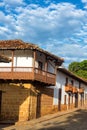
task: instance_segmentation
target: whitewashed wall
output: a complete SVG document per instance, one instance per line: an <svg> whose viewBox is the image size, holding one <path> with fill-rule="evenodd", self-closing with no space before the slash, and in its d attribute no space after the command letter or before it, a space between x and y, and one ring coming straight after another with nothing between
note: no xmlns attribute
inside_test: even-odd
<svg viewBox="0 0 87 130"><path fill-rule="evenodd" d="M17 67L32 67L33 65L33 54L31 50L17 50L16 52L15 50L14 59L14 66Z"/></svg>
<svg viewBox="0 0 87 130"><path fill-rule="evenodd" d="M68 78L68 83L72 83L71 82L72 79L74 84L72 85L78 88L76 89L79 89L79 81L78 81L74 79L59 71L57 71L56 84L55 88L54 86L53 89L54 87L54 92L53 105L58 105L58 95L59 97L58 92L59 88L63 89L62 90L61 104L64 104L64 95L66 95L66 104L68 104L68 95L65 91L65 87L66 77ZM81 87L84 86L85 90L86 95L87 93L87 86L86 85L81 83ZM75 101L75 94L73 94L73 104ZM81 95L79 94L78 93L79 99L80 100L81 99ZM72 97L70 102L71 104L72 102ZM85 99L85 95L84 93L84 97Z"/></svg>
<svg viewBox="0 0 87 130"><path fill-rule="evenodd" d="M58 105L58 95L59 97L58 93L60 93L58 91L60 87L62 91L61 94L61 104L64 104L64 96L65 94L67 99L68 97L68 96L66 92L65 91L65 83L66 79L65 81L66 77L65 74L64 74L59 71L57 71L56 84L54 91L54 96L53 103L54 105ZM56 93L56 91L57 91L57 92ZM56 99L56 100L55 101L55 99ZM68 102L68 99L67 100ZM66 103L67 103L67 102L66 101Z"/></svg>
<svg viewBox="0 0 87 130"><path fill-rule="evenodd" d="M13 66L16 67L32 67L33 63L33 55L31 50L17 50L15 51L14 52L14 59L13 64L14 62ZM11 50L5 51L7 50L3 51L0 51L0 54L3 54L9 57L10 58L12 58L12 51ZM10 63L0 63L0 66L7 67L11 67L12 63L13 62L8 62Z"/></svg>
<svg viewBox="0 0 87 130"><path fill-rule="evenodd" d="M86 85L82 83L81 86L82 87L84 88L84 104L87 99L87 85Z"/></svg>
<svg viewBox="0 0 87 130"><path fill-rule="evenodd" d="M34 60L33 55L33 51L31 50L15 50L14 53L14 57L13 66L16 67L33 67ZM45 70L46 56L44 53L38 51L37 50L36 55L35 67L38 68L39 64L38 63L39 61L42 62L43 66L42 70ZM54 73L55 67L54 63L52 61L48 62L50 61L47 61L47 65L48 63L47 67L47 71L53 73ZM6 50L4 51L0 51L0 54L2 54L10 58L12 58L12 51L10 50ZM0 63L0 66L3 67L11 67L12 66L12 62L8 62L10 63Z"/></svg>

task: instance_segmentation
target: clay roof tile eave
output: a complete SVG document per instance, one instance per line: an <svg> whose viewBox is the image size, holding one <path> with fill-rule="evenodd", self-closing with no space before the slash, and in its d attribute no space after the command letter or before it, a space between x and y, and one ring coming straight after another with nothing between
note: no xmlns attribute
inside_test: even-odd
<svg viewBox="0 0 87 130"><path fill-rule="evenodd" d="M49 56L53 58L59 62L61 62L61 65L64 61L64 59L57 56L51 53L40 48L39 47L39 46L34 44L25 42L19 39L15 39L17 40L1 40L0 43L0 50L19 50L23 49L21 50L30 49L34 50L34 49L44 53Z"/></svg>

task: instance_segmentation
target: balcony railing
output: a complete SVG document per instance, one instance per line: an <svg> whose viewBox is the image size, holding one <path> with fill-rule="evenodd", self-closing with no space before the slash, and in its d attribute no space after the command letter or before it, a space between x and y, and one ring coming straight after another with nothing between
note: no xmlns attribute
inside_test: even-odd
<svg viewBox="0 0 87 130"><path fill-rule="evenodd" d="M79 91L79 93L84 93L84 89L82 88L80 88Z"/></svg>
<svg viewBox="0 0 87 130"><path fill-rule="evenodd" d="M74 87L70 84L67 84L65 87L65 92L72 92L73 88Z"/></svg>
<svg viewBox="0 0 87 130"><path fill-rule="evenodd" d="M10 79L17 80L17 79L22 80L33 80L38 81L44 83L48 85L55 85L56 75L52 73L41 70L37 68L29 67L12 67L14 68L8 67L0 67L0 79L5 79L6 80Z"/></svg>
<svg viewBox="0 0 87 130"><path fill-rule="evenodd" d="M78 91L76 87L73 87L72 93L77 93Z"/></svg>

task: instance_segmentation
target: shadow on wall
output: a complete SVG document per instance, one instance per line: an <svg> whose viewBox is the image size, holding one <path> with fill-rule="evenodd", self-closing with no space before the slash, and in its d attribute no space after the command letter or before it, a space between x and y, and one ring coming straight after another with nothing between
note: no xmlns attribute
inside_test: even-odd
<svg viewBox="0 0 87 130"><path fill-rule="evenodd" d="M2 91L1 106L1 110L0 123L3 123L4 122L8 124L10 123L14 123L18 121L25 121L36 116L35 113L36 115L35 108L36 110L36 105L33 106L34 103L35 105L35 101L36 95L34 91L28 88L21 87L15 84L16 85L12 84L3 84L5 85L0 85L0 90Z"/></svg>
<svg viewBox="0 0 87 130"><path fill-rule="evenodd" d="M47 86L41 86L39 85L36 87L39 92L37 96L37 118L41 116L43 116L53 112L53 101L54 89L50 88L45 87Z"/></svg>

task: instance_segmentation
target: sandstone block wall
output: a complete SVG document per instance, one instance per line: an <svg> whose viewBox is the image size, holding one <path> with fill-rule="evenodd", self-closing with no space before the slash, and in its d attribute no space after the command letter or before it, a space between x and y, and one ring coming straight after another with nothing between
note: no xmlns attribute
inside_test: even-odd
<svg viewBox="0 0 87 130"><path fill-rule="evenodd" d="M28 120L29 116L29 98L30 90L27 88L22 88L19 86L15 84L0 84L0 91L2 91L2 94L1 107L0 119L3 120L19 121L21 121Z"/></svg>

